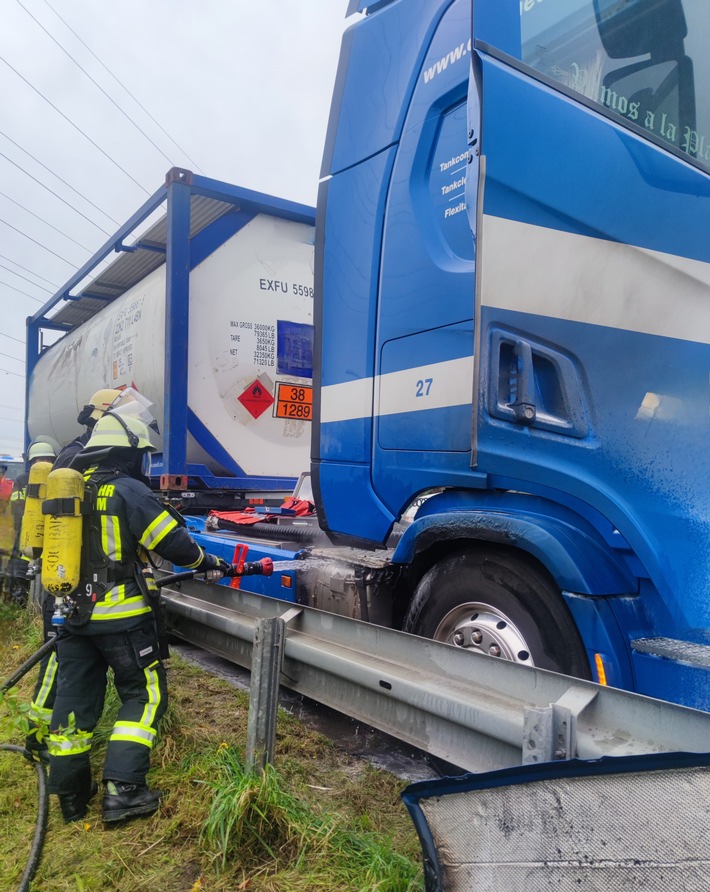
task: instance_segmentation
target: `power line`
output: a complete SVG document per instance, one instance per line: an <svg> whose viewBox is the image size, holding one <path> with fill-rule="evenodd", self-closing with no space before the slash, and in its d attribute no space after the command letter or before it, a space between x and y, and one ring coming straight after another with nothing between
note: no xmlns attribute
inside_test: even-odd
<svg viewBox="0 0 710 892"><path fill-rule="evenodd" d="M4 285L4 286L37 302L41 304L44 302L40 299L35 297L17 288L2 280L0 280L0 285Z"/></svg>
<svg viewBox="0 0 710 892"><path fill-rule="evenodd" d="M62 22L66 27L106 71L133 100L170 141L172 142L192 165L197 172L201 172L199 166L165 129L161 125L137 98L118 78L94 52L68 23L47 0L42 0Z"/></svg>
<svg viewBox="0 0 710 892"><path fill-rule="evenodd" d="M117 226L121 224L116 220L100 207L55 172L4 132L0 129L0 134L70 189L76 194L101 213ZM62 201L81 214L82 213L55 193L54 194ZM84 218L90 221L105 234L109 234L87 217ZM10 159L3 155L8 160L24 172L27 173L26 171ZM32 178L51 192L48 187L32 176Z"/></svg>
<svg viewBox="0 0 710 892"><path fill-rule="evenodd" d="M12 202L26 212L42 222L87 252L92 253L92 250L67 234L62 230L50 223L46 220L0 190L0 195Z"/></svg>
<svg viewBox="0 0 710 892"><path fill-rule="evenodd" d="M110 233L102 227L97 224L67 201L43 183L37 178L2 152L0 152L0 157L4 158L10 163L24 173L34 181L44 188L66 205L74 210L86 220L97 228L106 235L110 235ZM2 135L8 138L3 132Z"/></svg>
<svg viewBox="0 0 710 892"><path fill-rule="evenodd" d="M24 364L24 358L19 358L3 352L0 352L0 356L4 356L7 358L13 359L14 361L23 362Z"/></svg>
<svg viewBox="0 0 710 892"><path fill-rule="evenodd" d="M48 248L44 245L21 230L1 218L0 221L10 228L14 230L39 246L64 262L71 266L75 266L70 261Z"/></svg>
<svg viewBox="0 0 710 892"><path fill-rule="evenodd" d="M25 374L20 374L0 367L0 373L10 374L18 377L25 378Z"/></svg>
<svg viewBox="0 0 710 892"><path fill-rule="evenodd" d="M9 406L4 404L0 404L0 408L5 409L22 412L24 410L20 407L12 406Z"/></svg>
<svg viewBox="0 0 710 892"><path fill-rule="evenodd" d="M18 342L24 345L25 341L21 339L8 335L3 332L0 332L0 336L6 337L10 339Z"/></svg>
<svg viewBox="0 0 710 892"><path fill-rule="evenodd" d="M82 135L115 166L138 186L146 195L151 195L139 182L85 132L66 115L36 87L5 59L4 57L0 56L0 60L9 68L27 85L55 110L58 114L78 132Z"/></svg>
<svg viewBox="0 0 710 892"><path fill-rule="evenodd" d="M4 259L27 272L40 279L48 284L55 290L59 287L54 283L40 275L36 273L32 270L18 263L14 260L0 253L0 258Z"/></svg>
<svg viewBox="0 0 710 892"><path fill-rule="evenodd" d="M90 80L101 92L151 144L165 160L170 166L174 166L174 162L167 156L153 140L137 123L104 89L94 78L59 42L50 32L27 8L22 2L22 0L15 0L18 4L33 20L41 29Z"/></svg>
<svg viewBox="0 0 710 892"><path fill-rule="evenodd" d="M37 287L51 294L54 293L49 289L45 287L34 282L25 276L17 273L9 267L4 264L0 263L0 267L10 272L14 275L33 285L35 287Z"/></svg>

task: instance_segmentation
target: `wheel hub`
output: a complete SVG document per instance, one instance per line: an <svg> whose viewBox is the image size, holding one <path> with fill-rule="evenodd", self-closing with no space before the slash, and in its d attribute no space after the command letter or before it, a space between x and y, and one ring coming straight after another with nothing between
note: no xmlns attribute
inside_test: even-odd
<svg viewBox="0 0 710 892"><path fill-rule="evenodd" d="M458 606L447 614L442 620L433 636L435 640L446 642L462 648L474 650L488 655L527 665L534 666L527 643L519 630L503 612L489 605L477 602L470 602Z"/></svg>

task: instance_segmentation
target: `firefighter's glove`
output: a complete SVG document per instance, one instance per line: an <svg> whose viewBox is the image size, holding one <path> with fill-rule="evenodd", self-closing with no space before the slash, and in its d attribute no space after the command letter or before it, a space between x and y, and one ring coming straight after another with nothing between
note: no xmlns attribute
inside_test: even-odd
<svg viewBox="0 0 710 892"><path fill-rule="evenodd" d="M232 575L232 565L215 555L205 553L200 569L200 570L215 571L219 571L223 576Z"/></svg>

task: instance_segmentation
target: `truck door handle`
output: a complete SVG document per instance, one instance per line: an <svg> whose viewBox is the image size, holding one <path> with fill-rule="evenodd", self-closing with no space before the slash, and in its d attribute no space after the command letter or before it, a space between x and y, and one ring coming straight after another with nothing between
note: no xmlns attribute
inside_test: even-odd
<svg viewBox="0 0 710 892"><path fill-rule="evenodd" d="M537 412L534 394L535 385L534 381L533 358L531 345L523 340L516 340L513 347L513 354L515 361L510 370L510 383L511 395L515 395L515 399L505 405L513 411L515 420L518 424L529 425L535 423Z"/></svg>
<svg viewBox="0 0 710 892"><path fill-rule="evenodd" d="M580 375L574 359L553 345L522 337L519 332L493 327L490 334L488 390L488 408L491 416L519 427L530 427L576 438L583 438L588 435L590 413Z"/></svg>

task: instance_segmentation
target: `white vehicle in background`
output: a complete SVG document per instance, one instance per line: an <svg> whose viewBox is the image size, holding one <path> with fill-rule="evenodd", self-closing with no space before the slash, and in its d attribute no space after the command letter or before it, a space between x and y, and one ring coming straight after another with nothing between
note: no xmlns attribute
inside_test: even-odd
<svg viewBox="0 0 710 892"><path fill-rule="evenodd" d="M6 467L5 477L10 480L14 481L21 475L25 467L25 463L22 458L9 454L0 454L0 465L5 465Z"/></svg>

